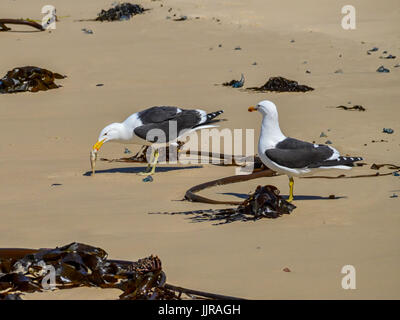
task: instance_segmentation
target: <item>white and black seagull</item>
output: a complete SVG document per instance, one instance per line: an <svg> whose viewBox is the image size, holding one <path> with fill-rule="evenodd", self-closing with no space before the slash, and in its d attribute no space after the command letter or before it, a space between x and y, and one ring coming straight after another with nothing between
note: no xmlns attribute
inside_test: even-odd
<svg viewBox="0 0 400 320"><path fill-rule="evenodd" d="M287 175L289 179L290 192L288 201L293 201L293 196L294 176L300 176L309 174L316 170L323 169L350 169L354 166L354 162L362 160L361 157L342 157L337 150L327 145L315 144L287 137L282 132L279 125L277 108L273 102L265 100L260 102L257 106L248 108L248 112L259 111L263 116L259 141L258 146L258 153L263 163L269 168L279 173Z"/></svg>
<svg viewBox="0 0 400 320"><path fill-rule="evenodd" d="M159 155L157 148L163 145L170 144L176 144L178 139L195 131L206 128L217 127L213 124L221 120L213 119L224 112L222 110L210 113L199 109L187 110L171 106L156 106L134 113L121 123L113 123L102 129L97 142L93 147L92 151L96 153L102 146L105 142L116 142L126 144L153 145L155 148L152 161L149 162L147 169L143 174L150 175L155 173L155 169ZM153 165L150 172L151 162Z"/></svg>

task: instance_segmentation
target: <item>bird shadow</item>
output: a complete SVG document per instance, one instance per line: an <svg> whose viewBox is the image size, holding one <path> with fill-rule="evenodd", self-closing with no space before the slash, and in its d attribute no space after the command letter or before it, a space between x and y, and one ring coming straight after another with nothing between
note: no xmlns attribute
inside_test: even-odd
<svg viewBox="0 0 400 320"><path fill-rule="evenodd" d="M143 172L148 168L146 167L126 167L124 168L116 168L101 170L96 170L95 174L110 173L120 173L137 174ZM157 167L156 169L156 173L174 171L178 170L182 170L195 169L202 168L202 166L190 166L186 167ZM83 174L83 176L90 176L92 175L92 171L88 171Z"/></svg>
<svg viewBox="0 0 400 320"><path fill-rule="evenodd" d="M333 198L328 197L330 196L325 197L321 196L298 195L294 195L294 200L336 200L340 199L347 198L347 196L336 196ZM227 193L218 193L224 195L229 195L234 196L241 199L247 199L249 196L249 194L235 193L225 192ZM283 195L281 196L285 199L288 199L288 195Z"/></svg>
<svg viewBox="0 0 400 320"><path fill-rule="evenodd" d="M299 195L295 195L294 197L294 201L299 200L333 200L344 199L348 197L346 196L336 196L333 198L328 197L330 196L325 197L321 196L317 196ZM282 195L286 200L289 196L283 195Z"/></svg>

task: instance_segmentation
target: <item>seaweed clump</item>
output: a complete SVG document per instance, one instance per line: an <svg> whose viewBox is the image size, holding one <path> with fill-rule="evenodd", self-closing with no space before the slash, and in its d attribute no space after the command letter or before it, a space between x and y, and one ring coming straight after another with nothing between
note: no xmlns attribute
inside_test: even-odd
<svg viewBox="0 0 400 320"><path fill-rule="evenodd" d="M253 194L252 194L236 208L200 210L183 212L161 212L158 214L176 214L191 215L190 219L194 222L213 221L217 221L216 225L229 223L237 221L254 221L263 218L277 218L285 214L289 214L297 207L280 196L280 191L275 186L269 185L265 186L258 186Z"/></svg>
<svg viewBox="0 0 400 320"><path fill-rule="evenodd" d="M59 86L54 83L55 79L64 79L66 76L56 73L50 71L42 68L31 66L26 66L24 67L15 68L8 72L4 77L0 79L0 93L12 93L28 91L32 92L45 91L51 89L59 88Z"/></svg>
<svg viewBox="0 0 400 320"><path fill-rule="evenodd" d="M22 293L39 292L43 290L65 289L83 286L105 288L116 288L124 292L118 297L122 300L181 300L185 298L194 299L217 299L230 300L239 298L195 290L176 286L166 283L166 276L162 269L161 260L156 256L151 256L135 261L113 260L107 259L107 254L103 249L80 243L73 242L67 245L50 249L0 249L0 300L21 300Z"/></svg>
<svg viewBox="0 0 400 320"><path fill-rule="evenodd" d="M91 286L105 288L117 288L125 291L121 294L120 299L148 299L156 296L160 298L166 296L161 291L157 291L157 287L162 284L163 278L160 258L152 256L132 262L113 260L107 260L107 253L102 249L79 243L72 243L65 246L52 249L31 250L32 253L25 254L22 258L18 257L18 249L8 249L8 254L4 254L0 249L0 299L18 299L22 292L29 292L42 291L43 283L51 268L55 271L55 287L62 289L83 286Z"/></svg>
<svg viewBox="0 0 400 320"><path fill-rule="evenodd" d="M99 13L97 18L94 20L99 21L115 21L128 20L133 16L138 14L142 14L145 10L141 5L128 3L123 3L121 4L117 4L113 7L107 10L103 10Z"/></svg>
<svg viewBox="0 0 400 320"><path fill-rule="evenodd" d="M230 82L226 82L221 85L225 86L229 86L235 88L239 88L243 87L245 80L244 76L242 73L241 76L240 80L231 80Z"/></svg>
<svg viewBox="0 0 400 320"><path fill-rule="evenodd" d="M271 77L263 86L259 87L253 87L247 88L248 90L264 92L265 91L288 92L302 92L311 91L315 89L306 85L301 85L296 81L287 79L283 77L277 76L279 77Z"/></svg>

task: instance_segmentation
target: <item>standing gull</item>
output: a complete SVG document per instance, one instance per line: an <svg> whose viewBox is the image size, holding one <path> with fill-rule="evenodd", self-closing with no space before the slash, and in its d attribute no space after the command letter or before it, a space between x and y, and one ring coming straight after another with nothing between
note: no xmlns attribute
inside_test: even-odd
<svg viewBox="0 0 400 320"><path fill-rule="evenodd" d="M263 163L269 168L281 174L286 174L289 178L289 182L290 192L288 201L293 201L293 191L294 181L293 176L300 176L312 173L313 171L321 169L350 169L354 166L354 162L362 160L360 157L342 157L337 150L327 145L315 144L287 137L281 131L279 125L277 108L273 102L265 100L259 103L256 107L249 107L248 112L259 111L263 116L259 141L258 146L258 153Z"/></svg>
<svg viewBox="0 0 400 320"><path fill-rule="evenodd" d="M213 127L216 126L211 124L221 121L214 119L223 112L222 110L210 113L199 109L187 110L171 106L155 106L133 114L124 121L120 123L113 123L105 127L101 132L99 136L98 141L93 147L91 155L94 160L98 151L105 142L115 142L127 144L153 145L155 150L153 154L153 160L150 161L146 170L143 174L149 175L155 174L155 169L159 155L158 148L163 145L170 144L175 144L180 137L201 129ZM92 159L92 168L94 161ZM153 163L151 168L151 162Z"/></svg>

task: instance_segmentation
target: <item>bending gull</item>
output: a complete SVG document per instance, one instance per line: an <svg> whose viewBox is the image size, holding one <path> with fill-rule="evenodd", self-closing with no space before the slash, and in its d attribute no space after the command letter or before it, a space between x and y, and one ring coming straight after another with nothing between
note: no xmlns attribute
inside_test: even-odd
<svg viewBox="0 0 400 320"><path fill-rule="evenodd" d="M200 109L187 110L171 106L155 106L133 114L124 121L120 123L113 123L105 127L101 132L99 136L98 141L93 147L91 154L92 168L99 149L107 142L116 142L126 144L153 145L155 148L152 161L150 161L146 170L141 174L150 175L155 174L155 169L159 155L158 149L161 145L170 144L175 144L180 137L201 129L213 127L216 126L211 124L221 121L213 119L224 112L222 110L210 113Z"/></svg>

